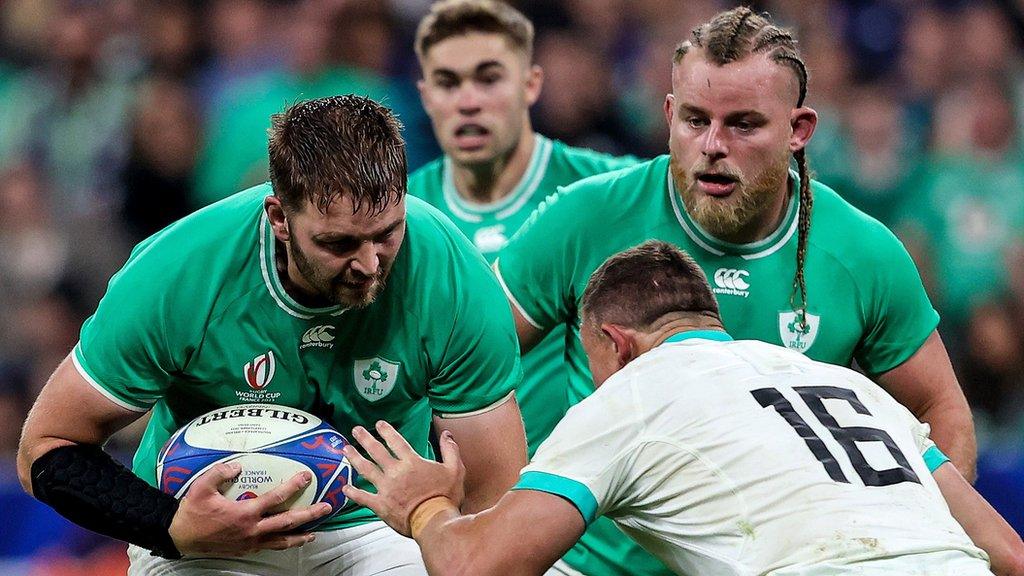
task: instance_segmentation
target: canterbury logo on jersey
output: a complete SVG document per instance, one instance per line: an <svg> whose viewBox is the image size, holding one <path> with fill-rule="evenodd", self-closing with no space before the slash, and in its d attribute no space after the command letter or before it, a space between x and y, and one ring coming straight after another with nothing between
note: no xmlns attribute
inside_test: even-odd
<svg viewBox="0 0 1024 576"><path fill-rule="evenodd" d="M749 277L749 271L738 269L719 268L715 273L713 277L716 286L712 290L717 294L727 294L746 297L749 295L749 290L750 285L746 278Z"/></svg>
<svg viewBox="0 0 1024 576"><path fill-rule="evenodd" d="M332 348L335 337L331 332L336 327L332 325L320 325L309 329L305 332L301 338L301 342L300 349L311 347Z"/></svg>

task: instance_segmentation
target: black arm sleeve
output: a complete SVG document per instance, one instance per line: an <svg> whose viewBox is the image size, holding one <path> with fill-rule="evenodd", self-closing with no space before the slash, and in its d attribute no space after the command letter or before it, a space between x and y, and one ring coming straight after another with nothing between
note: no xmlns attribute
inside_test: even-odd
<svg viewBox="0 0 1024 576"><path fill-rule="evenodd" d="M174 559L182 557L167 531L178 506L178 500L151 486L113 459L97 445L70 445L53 449L37 459L30 468L34 496L71 521L90 530L152 550L155 555Z"/></svg>

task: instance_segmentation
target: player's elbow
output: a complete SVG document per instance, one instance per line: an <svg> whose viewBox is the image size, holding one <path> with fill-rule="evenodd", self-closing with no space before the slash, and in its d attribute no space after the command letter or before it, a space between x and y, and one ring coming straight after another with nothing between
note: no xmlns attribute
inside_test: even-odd
<svg viewBox="0 0 1024 576"><path fill-rule="evenodd" d="M22 487L27 493L32 494L31 468L35 460L40 454L34 454L35 451L31 449L32 443L27 441L24 434L19 443L16 459L16 469L19 481Z"/></svg>
<svg viewBox="0 0 1024 576"><path fill-rule="evenodd" d="M32 466L38 459L52 450L62 446L75 444L71 441L49 437L36 437L23 430L16 457L16 468L19 481L22 487L28 494L33 495L32 484Z"/></svg>
<svg viewBox="0 0 1024 576"><path fill-rule="evenodd" d="M1024 544L1018 543L1000 561L998 565L993 564L992 569L996 576L1024 576Z"/></svg>

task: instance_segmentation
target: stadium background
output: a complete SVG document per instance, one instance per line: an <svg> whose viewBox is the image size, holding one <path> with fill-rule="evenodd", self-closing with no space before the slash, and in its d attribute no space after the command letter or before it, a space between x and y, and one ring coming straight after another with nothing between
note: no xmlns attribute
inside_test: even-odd
<svg viewBox="0 0 1024 576"><path fill-rule="evenodd" d="M415 24L428 8L429 0L0 0L0 319L0 574L123 574L123 547L74 527L20 492L13 464L21 422L47 376L76 342L78 329L134 243L190 211L266 178L265 133L271 113L298 99L357 91L380 99L396 110L405 123L411 169L439 154L414 86L418 71L411 45ZM753 3L797 31L811 75L809 102L822 117L808 154L811 167L823 181L895 230L912 251L943 321L940 328L975 413L980 451L978 487L1020 531L1024 531L1024 156L1021 137L1024 118L1024 1L779 0ZM650 156L668 150L660 103L668 89L671 48L696 24L730 3L707 0L525 0L514 3L537 23L536 61L546 70L542 99L532 112L537 130L549 136L610 152ZM111 446L126 458L139 434L137 426L117 436Z"/></svg>

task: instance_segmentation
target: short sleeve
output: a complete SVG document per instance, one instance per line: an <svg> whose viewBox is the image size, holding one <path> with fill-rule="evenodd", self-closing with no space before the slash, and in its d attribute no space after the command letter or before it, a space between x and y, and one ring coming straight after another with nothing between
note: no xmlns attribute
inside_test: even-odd
<svg viewBox="0 0 1024 576"><path fill-rule="evenodd" d="M869 284L865 286L869 300L867 307L869 325L866 335L855 351L856 360L868 373L876 375L886 372L900 365L917 352L938 325L939 316L929 300L916 266L902 243L889 231L879 224L878 241L867 247L877 260L864 270L871 270L867 275Z"/></svg>
<svg viewBox="0 0 1024 576"><path fill-rule="evenodd" d="M579 221L580 213L574 206L576 198L571 197L572 188L562 189L546 198L513 236L494 264L494 270L507 297L530 324L543 331L565 322L575 311L575 299L572 293L573 273L579 256L575 247L575 235L571 231Z"/></svg>
<svg viewBox="0 0 1024 576"><path fill-rule="evenodd" d="M499 285L483 258L464 236L447 223L451 230L449 236L453 250L449 257L449 268L438 267L432 273L442 277L440 291L434 297L448 299L452 305L433 309L435 314L444 314L446 318L428 318L428 322L446 327L446 333L437 336L441 349L437 366L428 384L428 396L433 411L443 416L466 415L489 408L512 395L522 376L519 348L510 307Z"/></svg>
<svg viewBox="0 0 1024 576"><path fill-rule="evenodd" d="M615 510L620 502L628 498L627 492L632 483L629 474L635 469L634 460L639 451L641 426L638 420L638 412L627 381L615 381L613 376L597 392L570 409L551 434L541 445L530 464L524 468L514 490L536 490L560 496L574 505L588 525L601 515Z"/></svg>
<svg viewBox="0 0 1024 576"><path fill-rule="evenodd" d="M187 359L188 350L186 334L201 331L200 323L203 315L174 304L174 292L185 289L173 280L169 271L178 268L167 258L181 258L170 254L166 246L159 246L159 238L151 238L136 247L125 266L113 276L94 314L84 323L80 333L80 340L73 350L73 360L77 370L91 385L113 402L129 410L146 411L162 397Z"/></svg>

